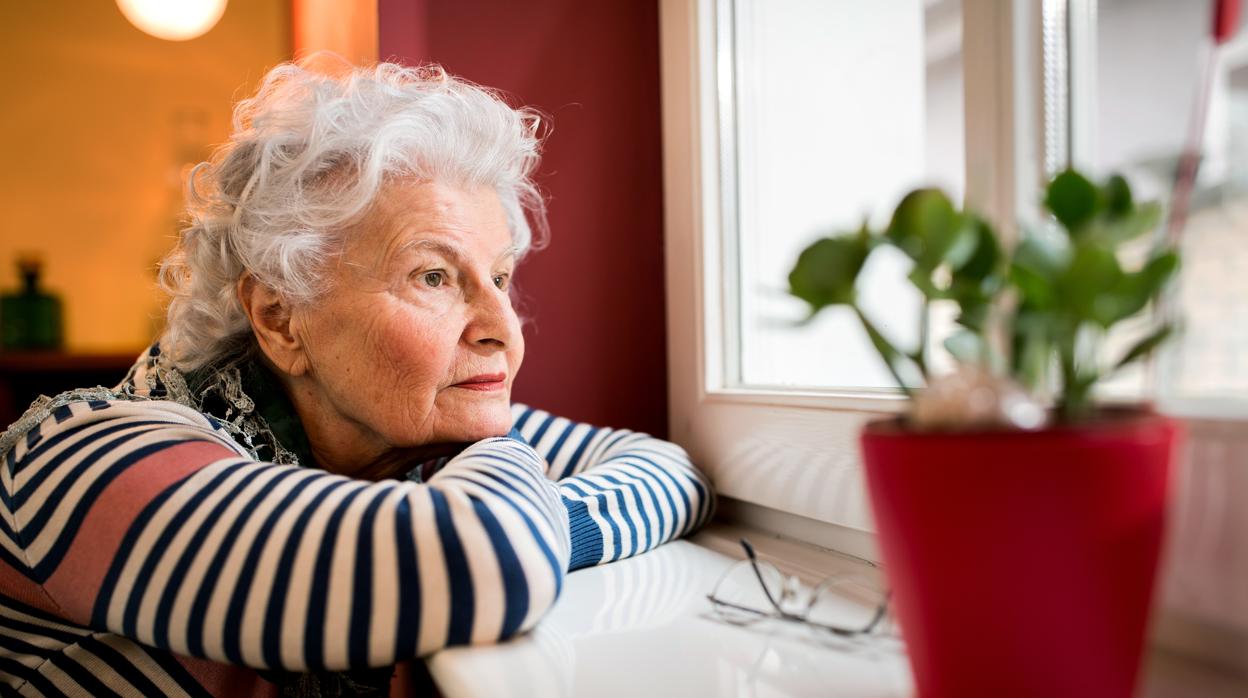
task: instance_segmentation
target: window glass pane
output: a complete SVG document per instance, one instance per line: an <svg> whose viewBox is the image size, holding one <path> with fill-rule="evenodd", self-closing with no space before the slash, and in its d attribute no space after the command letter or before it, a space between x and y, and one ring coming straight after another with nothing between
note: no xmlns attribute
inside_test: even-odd
<svg viewBox="0 0 1248 698"><path fill-rule="evenodd" d="M1182 398L1248 398L1248 36L1242 26L1236 40L1223 48L1213 72L1207 125L1203 140L1204 157L1181 242L1183 266L1175 296L1185 329L1159 368L1160 389L1168 396ZM1178 159L1189 133L1189 122L1209 52L1210 4L1167 0L1098 0L1095 15L1094 65L1072 65L1095 81L1090 104L1072 104L1076 128L1088 129L1088 152L1074 154L1076 162L1101 174L1118 171L1128 176L1138 197L1168 200Z"/></svg>
<svg viewBox="0 0 1248 698"><path fill-rule="evenodd" d="M805 305L787 295L787 274L801 249L818 237L856 229L866 217L881 226L903 193L925 183L944 187L956 201L962 198L964 162L961 13L960 0L738 0L720 4L720 22L731 22L730 64L734 94L723 120L736 161L729 166L729 220L735 219L736 237L726 264L731 279L736 270L736 288L730 291L729 341L728 382L735 385L842 388L886 387L895 385L849 309L829 309L808 326L794 326L805 314ZM909 262L897 251L886 247L872 255L858 289L866 311L896 343L912 350L918 335L919 296L905 280Z"/></svg>

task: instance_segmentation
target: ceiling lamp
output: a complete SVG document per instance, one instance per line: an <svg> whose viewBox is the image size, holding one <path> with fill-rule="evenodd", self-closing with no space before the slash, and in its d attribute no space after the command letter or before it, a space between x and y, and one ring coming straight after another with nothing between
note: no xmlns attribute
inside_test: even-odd
<svg viewBox="0 0 1248 698"><path fill-rule="evenodd" d="M152 36L172 41L185 41L202 35L214 27L225 11L227 0L115 0L118 6L126 18L136 27Z"/></svg>

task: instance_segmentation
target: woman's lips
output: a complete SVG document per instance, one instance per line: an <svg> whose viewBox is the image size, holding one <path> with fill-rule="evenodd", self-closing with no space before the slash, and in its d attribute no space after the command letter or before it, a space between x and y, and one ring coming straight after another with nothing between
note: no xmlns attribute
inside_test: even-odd
<svg viewBox="0 0 1248 698"><path fill-rule="evenodd" d="M498 374L485 374L473 377L465 381L453 385L453 387L477 391L489 391L502 390L505 386L505 374L500 373Z"/></svg>

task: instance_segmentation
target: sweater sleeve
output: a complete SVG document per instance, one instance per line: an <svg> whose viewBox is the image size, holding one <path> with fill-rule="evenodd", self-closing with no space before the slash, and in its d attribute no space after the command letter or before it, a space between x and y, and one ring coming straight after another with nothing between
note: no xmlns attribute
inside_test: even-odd
<svg viewBox="0 0 1248 698"><path fill-rule="evenodd" d="M548 478L555 480L568 513L572 547L569 570L591 566L635 555L692 532L710 519L716 502L710 481L693 465L685 451L676 444L625 429L609 429L576 422L521 404L515 404L513 433L529 443L546 462Z"/></svg>
<svg viewBox="0 0 1248 698"><path fill-rule="evenodd" d="M207 417L175 404L92 401L63 406L5 455L2 483L4 554L17 560L69 620L179 653L258 668L297 671L383 666L452 645L495 642L532 627L558 596L570 551L567 517L558 489L544 476L545 464L528 445L500 437L476 443L455 457L427 483L358 481L319 470L251 461Z"/></svg>

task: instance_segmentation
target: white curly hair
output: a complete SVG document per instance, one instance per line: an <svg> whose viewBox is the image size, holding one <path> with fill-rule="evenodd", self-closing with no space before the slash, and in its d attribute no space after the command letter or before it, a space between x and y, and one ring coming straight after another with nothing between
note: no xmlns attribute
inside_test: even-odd
<svg viewBox="0 0 1248 698"><path fill-rule="evenodd" d="M160 282L171 297L161 349L179 370L194 370L246 350L252 344L250 323L236 294L237 281L247 272L294 303L310 302L328 290L322 271L341 249L343 232L367 212L386 182L400 177L493 188L500 197L515 245L522 254L547 235L544 202L531 178L539 160L541 119L534 110L510 107L498 93L454 77L437 66L411 68L386 62L367 68L343 67L331 75L306 60L278 65L267 74L255 95L235 105L232 137L190 173L187 197L190 220L174 250L161 263Z"/></svg>

